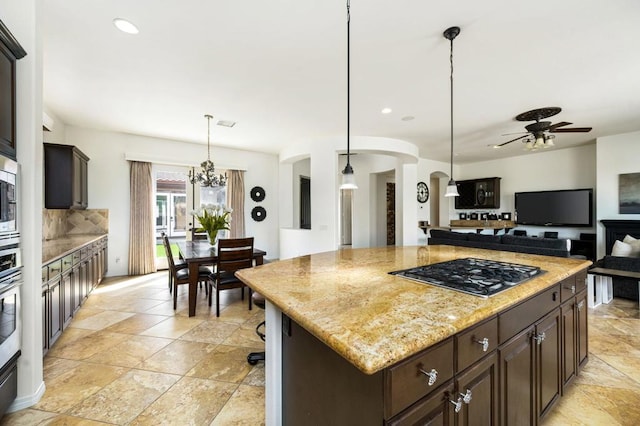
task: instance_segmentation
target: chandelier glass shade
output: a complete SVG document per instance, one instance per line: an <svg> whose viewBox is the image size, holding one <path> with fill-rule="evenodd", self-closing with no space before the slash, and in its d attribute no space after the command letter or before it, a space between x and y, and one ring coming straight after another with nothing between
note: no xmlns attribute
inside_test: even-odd
<svg viewBox="0 0 640 426"><path fill-rule="evenodd" d="M207 159L200 164L201 170L197 172L193 168L189 171L188 176L189 182L192 184L198 184L203 187L210 187L225 186L227 181L226 172L223 176L222 174L216 175L214 164L210 158L210 122L213 116L207 114L203 117L207 118L208 125L207 148Z"/></svg>

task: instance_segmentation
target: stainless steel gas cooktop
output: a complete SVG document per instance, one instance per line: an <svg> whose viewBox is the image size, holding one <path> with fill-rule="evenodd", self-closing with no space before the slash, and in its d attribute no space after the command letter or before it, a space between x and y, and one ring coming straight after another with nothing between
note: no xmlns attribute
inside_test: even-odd
<svg viewBox="0 0 640 426"><path fill-rule="evenodd" d="M462 258L435 264L421 266L389 273L420 282L434 285L482 297L490 297L502 291L522 283L544 272L538 267L526 265L475 258Z"/></svg>

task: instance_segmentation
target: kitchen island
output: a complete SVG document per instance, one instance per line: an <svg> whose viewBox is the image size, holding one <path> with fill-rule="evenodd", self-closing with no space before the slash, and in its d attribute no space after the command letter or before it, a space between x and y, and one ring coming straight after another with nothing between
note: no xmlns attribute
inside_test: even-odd
<svg viewBox="0 0 640 426"><path fill-rule="evenodd" d="M325 424L337 424L354 421L364 424L399 424L440 419L445 423L453 423L456 408L461 417L507 423L515 416L528 416L533 424L546 413L586 361L586 270L590 261L447 246L387 247L368 249L349 249L294 258L238 272L237 276L267 299L267 424L289 424L306 419ZM489 298L483 298L393 276L389 272L467 257L538 266L546 272L528 281ZM476 386L477 416L463 385Z"/></svg>

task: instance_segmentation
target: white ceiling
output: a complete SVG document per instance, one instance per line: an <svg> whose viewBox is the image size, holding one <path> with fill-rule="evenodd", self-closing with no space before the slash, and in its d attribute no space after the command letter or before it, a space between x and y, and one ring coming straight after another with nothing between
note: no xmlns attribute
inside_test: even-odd
<svg viewBox="0 0 640 426"><path fill-rule="evenodd" d="M44 5L44 100L47 108L69 125L202 143L206 143L206 112L216 119L237 121L235 128L212 126L212 144L275 153L289 145L316 138L346 134L346 0L99 0L45 0ZM351 0L351 135L382 136L407 140L419 146L421 157L449 162L449 43L441 34L448 26L461 26L461 33L454 42L454 124L456 164L522 154L523 143L513 143L497 151L487 146L513 139L502 134L523 131L524 124L513 119L518 113L545 106L559 106L564 110L550 121L570 121L577 127L590 126L594 129L587 134L557 134L555 149L593 142L597 137L640 130L640 0L539 0L527 3L510 0ZM135 36L119 32L111 23L118 16L136 23L141 32ZM393 108L391 115L380 114L383 107ZM404 116L416 117L411 121L401 121Z"/></svg>

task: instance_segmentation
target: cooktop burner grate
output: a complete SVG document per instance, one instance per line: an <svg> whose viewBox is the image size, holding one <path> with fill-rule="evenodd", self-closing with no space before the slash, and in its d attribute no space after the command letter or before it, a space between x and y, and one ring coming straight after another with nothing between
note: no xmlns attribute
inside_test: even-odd
<svg viewBox="0 0 640 426"><path fill-rule="evenodd" d="M538 267L526 265L475 258L463 258L430 265L416 267L389 273L417 281L455 290L482 297L489 297L523 282L544 272Z"/></svg>

